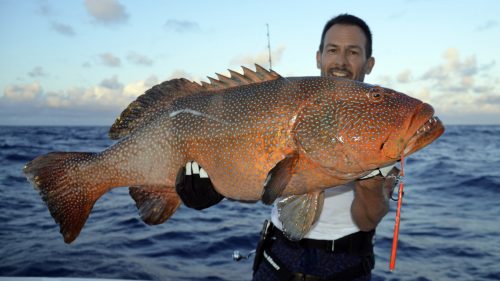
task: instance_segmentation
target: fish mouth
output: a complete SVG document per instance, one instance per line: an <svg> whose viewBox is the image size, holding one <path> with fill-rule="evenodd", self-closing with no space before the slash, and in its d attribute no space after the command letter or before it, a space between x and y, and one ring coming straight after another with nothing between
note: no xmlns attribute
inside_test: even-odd
<svg viewBox="0 0 500 281"><path fill-rule="evenodd" d="M423 124L417 127L417 129L413 135L409 139L405 148L403 152L404 155L408 155L413 153L423 148L431 143L444 133L444 127L440 119L436 116L433 116L428 119L424 120Z"/></svg>

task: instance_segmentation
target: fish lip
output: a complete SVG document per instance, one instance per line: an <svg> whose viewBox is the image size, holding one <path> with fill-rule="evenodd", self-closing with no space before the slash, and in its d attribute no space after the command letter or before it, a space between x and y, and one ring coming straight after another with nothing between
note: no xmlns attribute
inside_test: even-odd
<svg viewBox="0 0 500 281"><path fill-rule="evenodd" d="M420 149L429 144L440 136L444 131L444 127L440 119L436 116L432 115L432 116L420 125L415 132L409 139L405 148L403 152L404 155L408 155L415 152Z"/></svg>
<svg viewBox="0 0 500 281"><path fill-rule="evenodd" d="M400 159L401 155L408 155L417 151L431 143L441 135L444 131L444 126L438 117L434 116L434 110L431 105L424 103L419 103L413 111L415 113L408 117L404 122L396 134L392 134L382 143L381 150L386 158L393 160Z"/></svg>

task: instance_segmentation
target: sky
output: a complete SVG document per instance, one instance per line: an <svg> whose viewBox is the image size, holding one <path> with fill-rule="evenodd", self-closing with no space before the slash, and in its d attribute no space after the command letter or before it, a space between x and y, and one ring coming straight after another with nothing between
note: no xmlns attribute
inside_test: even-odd
<svg viewBox="0 0 500 281"><path fill-rule="evenodd" d="M0 125L100 125L109 126L127 105L152 86L170 79L184 77L194 81L208 81L207 76L213 76L217 73L228 74L227 68L241 72L241 65L251 68L257 63L269 69L267 26L269 27L272 69L284 76L319 76L315 58L323 26L327 20L341 13L349 13L362 18L369 24L373 34L373 53L376 63L372 73L365 77L365 82L391 88L430 103L444 124L500 124L500 1L455 1L421 0L377 1L280 1L257 0L251 1L193 0L171 1L147 0L143 1L121 0L22 0L0 0Z"/></svg>

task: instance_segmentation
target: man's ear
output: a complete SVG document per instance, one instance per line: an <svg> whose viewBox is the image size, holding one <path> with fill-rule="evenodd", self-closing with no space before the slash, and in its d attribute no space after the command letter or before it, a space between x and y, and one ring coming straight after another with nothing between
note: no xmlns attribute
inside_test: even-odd
<svg viewBox="0 0 500 281"><path fill-rule="evenodd" d="M321 52L318 50L316 54L317 68L320 69L321 69Z"/></svg>
<svg viewBox="0 0 500 281"><path fill-rule="evenodd" d="M368 74L370 74L375 64L375 58L373 57L371 57L367 60L365 73Z"/></svg>

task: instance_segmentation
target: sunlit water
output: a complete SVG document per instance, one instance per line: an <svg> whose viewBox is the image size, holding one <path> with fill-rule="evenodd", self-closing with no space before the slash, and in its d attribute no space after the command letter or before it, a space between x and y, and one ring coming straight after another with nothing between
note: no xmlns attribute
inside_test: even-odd
<svg viewBox="0 0 500 281"><path fill-rule="evenodd" d="M105 127L0 127L0 276L89 277L158 280L251 280L252 261L233 262L231 255L235 249L245 254L255 248L262 223L270 214L270 207L262 204L247 204L225 200L214 207L201 211L195 211L181 206L170 220L159 226L148 226L141 221L126 188L114 189L97 202L80 236L71 244L65 244L57 226L37 193L29 184L21 172L23 165L38 155L52 151L100 151L111 144ZM448 126L446 132L438 141L407 159L406 165L405 194L402 215L396 271L391 274L388 270L396 203L391 203L391 210L378 227L376 239L376 266L373 280L500 280L500 146L500 126Z"/></svg>

